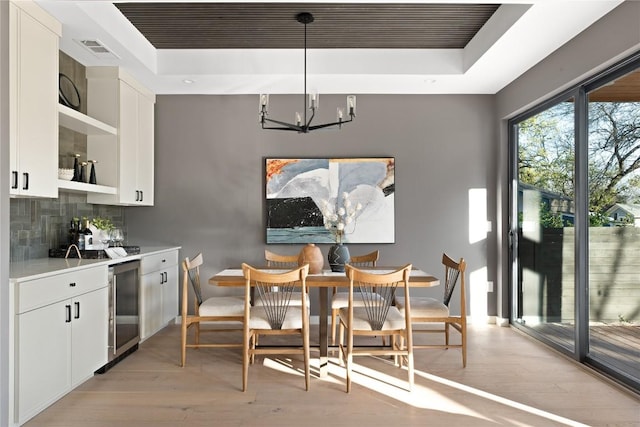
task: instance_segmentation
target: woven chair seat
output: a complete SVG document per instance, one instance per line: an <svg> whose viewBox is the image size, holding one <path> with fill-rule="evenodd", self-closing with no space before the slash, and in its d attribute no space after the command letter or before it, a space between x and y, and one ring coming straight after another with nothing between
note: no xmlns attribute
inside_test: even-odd
<svg viewBox="0 0 640 427"><path fill-rule="evenodd" d="M238 297L230 296L228 297L213 297L209 298L202 303L199 308L199 312L201 316L244 316L244 298L239 296Z"/></svg>
<svg viewBox="0 0 640 427"><path fill-rule="evenodd" d="M268 329L272 329L269 316L265 308L263 307L251 307L250 312L249 329L258 329L263 330ZM302 329L302 311L300 307L295 307L291 306L287 309L281 329Z"/></svg>
<svg viewBox="0 0 640 427"><path fill-rule="evenodd" d="M338 292L332 296L332 309L339 309L343 308L348 307L349 292ZM353 301L354 307L363 307L365 303L363 295L359 293L354 293L353 297ZM368 293L366 296L369 301L376 301L381 304L383 304L384 300L379 294L373 293Z"/></svg>
<svg viewBox="0 0 640 427"><path fill-rule="evenodd" d="M449 308L440 301L436 299L428 297L411 297L411 316L415 318L426 317L438 318L439 317L449 317ZM405 301L404 297L396 297L396 306L401 309L404 308Z"/></svg>
<svg viewBox="0 0 640 427"><path fill-rule="evenodd" d="M404 316L396 307L390 307L381 329L374 329L369 319L369 316L365 307L354 307L353 312L353 322L352 326L354 330L362 331L385 330L393 330L404 329L406 322ZM348 318L348 308L341 308L339 314L343 318Z"/></svg>

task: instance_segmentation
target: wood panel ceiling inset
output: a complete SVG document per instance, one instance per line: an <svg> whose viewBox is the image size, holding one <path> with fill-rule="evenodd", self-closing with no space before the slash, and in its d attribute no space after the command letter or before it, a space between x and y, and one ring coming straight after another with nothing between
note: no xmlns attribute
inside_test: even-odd
<svg viewBox="0 0 640 427"><path fill-rule="evenodd" d="M445 49L463 49L498 8L499 4L388 4L256 3L114 3L124 16L158 49L262 49L303 48L304 26L294 19L299 12L311 12L316 20L307 26L308 48Z"/></svg>

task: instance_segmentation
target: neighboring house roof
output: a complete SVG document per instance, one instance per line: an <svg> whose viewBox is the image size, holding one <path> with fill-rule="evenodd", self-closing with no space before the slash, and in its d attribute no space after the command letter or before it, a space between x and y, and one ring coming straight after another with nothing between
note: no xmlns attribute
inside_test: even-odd
<svg viewBox="0 0 640 427"><path fill-rule="evenodd" d="M538 192L542 195L549 199L561 200L570 201L574 201L569 197L559 193L540 188L530 184L519 182L518 184L520 189L533 190Z"/></svg>
<svg viewBox="0 0 640 427"><path fill-rule="evenodd" d="M631 214L635 218L640 218L640 204L630 204L616 203L606 211L606 214L609 215L615 212L620 210L627 214Z"/></svg>

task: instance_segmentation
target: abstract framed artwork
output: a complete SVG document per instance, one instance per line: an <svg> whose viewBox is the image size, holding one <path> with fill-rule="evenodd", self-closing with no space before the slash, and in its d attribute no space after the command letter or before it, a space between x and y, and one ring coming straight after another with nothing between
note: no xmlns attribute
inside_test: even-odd
<svg viewBox="0 0 640 427"><path fill-rule="evenodd" d="M266 194L266 243L271 244L334 243L338 241L345 243L395 243L395 159L391 157L374 158L265 158Z"/></svg>

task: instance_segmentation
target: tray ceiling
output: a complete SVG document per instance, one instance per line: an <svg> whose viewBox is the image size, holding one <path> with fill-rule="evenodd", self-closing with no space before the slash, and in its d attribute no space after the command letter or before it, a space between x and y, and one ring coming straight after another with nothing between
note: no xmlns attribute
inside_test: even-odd
<svg viewBox="0 0 640 427"><path fill-rule="evenodd" d="M409 0L399 3L378 0L305 2L273 1L194 1L190 2L78 0L34 0L63 24L60 49L86 66L116 65L121 67L157 94L217 94L300 93L302 89L304 27L295 20L296 13L307 11L314 14L316 20L308 26L308 67L309 89L324 94L492 94L496 93L617 6L623 0L505 0L498 3L485 0ZM99 54L85 47L96 41L107 50L108 54Z"/></svg>

